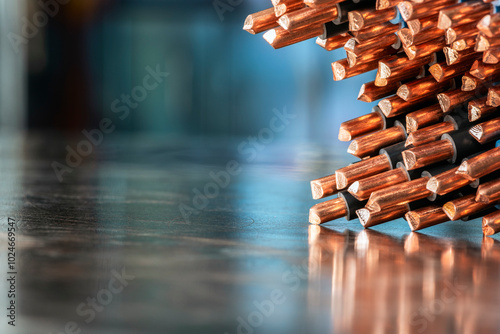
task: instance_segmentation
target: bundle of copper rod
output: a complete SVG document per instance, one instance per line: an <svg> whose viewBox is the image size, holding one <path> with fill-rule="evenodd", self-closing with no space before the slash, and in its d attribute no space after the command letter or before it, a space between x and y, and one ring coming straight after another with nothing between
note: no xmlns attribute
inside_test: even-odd
<svg viewBox="0 0 500 334"><path fill-rule="evenodd" d="M500 211L495 206L500 203L500 148L495 145L500 138L500 15L491 0L473 0L460 3L456 0L272 0L273 7L248 16L243 28L254 35L265 31L264 38L273 48L281 48L316 37L316 43L328 51L344 48L347 57L331 63L334 81L343 80L376 69L375 80L362 85L358 97L361 102L379 102L368 114L343 122L340 127L338 140L351 142L347 151L360 160L337 170L333 174L311 181L312 197L317 200L337 195L337 197L315 205L310 210L310 223L320 224L344 217L348 220L357 218L365 228L405 217L412 232L457 219L467 220L482 217L484 235L491 235L500 232Z"/></svg>

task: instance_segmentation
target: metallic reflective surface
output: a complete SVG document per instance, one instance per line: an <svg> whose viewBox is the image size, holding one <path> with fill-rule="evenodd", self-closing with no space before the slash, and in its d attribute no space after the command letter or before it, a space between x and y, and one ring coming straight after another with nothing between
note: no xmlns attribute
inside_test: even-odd
<svg viewBox="0 0 500 334"><path fill-rule="evenodd" d="M372 230L363 230L359 222L341 219L321 227L307 224L308 210L315 202L310 199L309 181L348 164L347 155L330 146L283 145L277 141L257 151L238 153L238 146L247 139L219 142L170 138L109 137L59 182L50 166L53 161L64 162L65 145L76 145L65 138L48 141L39 136L22 137L2 136L0 142L2 183L0 202L0 269L5 278L0 281L1 333L62 333L72 321L82 333L438 333L490 333L500 331L497 306L500 300L500 248L497 237L482 239L481 220L445 223L412 235L406 222L399 220L377 226ZM17 267L16 328L7 325L7 236L8 216L17 219L16 263ZM213 175L223 175L232 159L239 162L240 169L216 195ZM213 190L207 202L193 204L195 194ZM93 299L100 301L92 319L88 301ZM183 217L179 206L196 207ZM117 275L129 276L125 284L118 284Z"/></svg>

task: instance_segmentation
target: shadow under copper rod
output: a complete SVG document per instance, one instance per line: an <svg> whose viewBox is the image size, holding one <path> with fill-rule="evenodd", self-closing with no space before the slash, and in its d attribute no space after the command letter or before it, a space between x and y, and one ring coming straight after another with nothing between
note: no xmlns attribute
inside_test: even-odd
<svg viewBox="0 0 500 334"><path fill-rule="evenodd" d="M486 203L496 202L500 200L500 179L496 179L479 185L477 189L475 199L477 202Z"/></svg>
<svg viewBox="0 0 500 334"><path fill-rule="evenodd" d="M445 212L443 211L442 206L434 205L430 205L425 207L410 211L405 214L405 218L407 221L412 231L417 231L449 221L449 219Z"/></svg>
<svg viewBox="0 0 500 334"><path fill-rule="evenodd" d="M500 210L495 211L495 212L485 215L482 220L483 234L487 236L490 236L495 234L499 232L500 230Z"/></svg>
<svg viewBox="0 0 500 334"><path fill-rule="evenodd" d="M404 204L405 205L401 205L388 208L381 211L376 211L369 208L363 208L356 211L356 213L358 216L359 220L363 227L367 228L382 224L391 221L395 219L401 218L409 211L408 205Z"/></svg>
<svg viewBox="0 0 500 334"><path fill-rule="evenodd" d="M496 147L465 161L464 160L457 171L457 174L461 174L464 177L473 180L482 177L500 169L500 147Z"/></svg>
<svg viewBox="0 0 500 334"><path fill-rule="evenodd" d="M443 205L443 210L447 215L449 219L454 221L468 216L482 211L491 207L495 204L491 203L483 203L475 201L475 194L470 194L453 200L448 202Z"/></svg>
<svg viewBox="0 0 500 334"><path fill-rule="evenodd" d="M273 28L278 27L277 19L273 8L271 8L252 14L248 15L244 23L243 30L244 30L252 34L257 34Z"/></svg>

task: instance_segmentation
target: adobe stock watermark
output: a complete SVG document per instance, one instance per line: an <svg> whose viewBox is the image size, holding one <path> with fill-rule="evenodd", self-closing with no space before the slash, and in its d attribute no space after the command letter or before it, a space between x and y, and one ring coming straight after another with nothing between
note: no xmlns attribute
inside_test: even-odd
<svg viewBox="0 0 500 334"><path fill-rule="evenodd" d="M34 13L31 19L24 16L21 19L22 25L20 35L12 32L7 33L7 37L12 47L16 53L20 53L22 45L27 45L31 39L37 36L41 28L45 27L48 23L50 18L54 17L59 13L61 5L66 5L72 0L39 0L37 3L40 8L40 10Z"/></svg>
<svg viewBox="0 0 500 334"><path fill-rule="evenodd" d="M54 161L50 164L59 182L63 182L64 175L68 173L72 173L74 169L80 166L85 158L92 154L95 148L102 144L105 135L114 132L116 128L116 122L109 118L102 118L97 129L83 129L82 134L85 139L80 140L75 147L65 146L66 154L64 162ZM159 65L154 69L149 66L145 68L147 74L143 77L142 84L133 87L129 94L122 93L120 98L115 99L111 104L110 109L117 117L119 121L123 121L128 118L132 109L136 109L148 96L150 92L158 88L170 74L161 70Z"/></svg>
<svg viewBox="0 0 500 334"><path fill-rule="evenodd" d="M435 321L437 316L445 312L447 306L452 305L456 300L465 290L467 286L463 285L459 285L456 279L454 282L446 281L444 283L444 287L438 297L427 304L420 307L412 315L410 321L410 325L414 326L418 326L417 333L425 333L429 323Z"/></svg>
<svg viewBox="0 0 500 334"><path fill-rule="evenodd" d="M263 128L254 136L250 136L240 143L237 148L238 152L242 157L242 161L231 160L226 163L224 169L217 171L212 171L208 174L211 180L202 187L192 189L193 195L190 206L184 203L179 204L179 210L185 223L189 224L191 215L197 215L209 205L210 201L218 197L221 191L229 186L233 178L238 175L243 171L242 163L250 163L256 159L260 152L275 140L276 134L283 132L293 119L297 118L296 114L288 113L286 106L282 110L276 109L272 109L273 116L269 122L268 127Z"/></svg>
<svg viewBox="0 0 500 334"><path fill-rule="evenodd" d="M226 12L233 12L235 8L243 3L243 0L213 0L212 4L221 22L225 20L224 16Z"/></svg>
<svg viewBox="0 0 500 334"><path fill-rule="evenodd" d="M51 332L48 334L80 334L82 331L82 322L87 325L96 319L97 313L102 313L106 306L111 304L115 295L122 293L124 289L128 286L130 281L134 280L136 276L128 275L123 267L120 272L113 269L111 272L112 276L109 281L107 288L99 290L95 296L89 297L83 302L78 305L75 310L76 315L81 318L80 323L76 321L69 321L65 324L63 329L55 333Z"/></svg>

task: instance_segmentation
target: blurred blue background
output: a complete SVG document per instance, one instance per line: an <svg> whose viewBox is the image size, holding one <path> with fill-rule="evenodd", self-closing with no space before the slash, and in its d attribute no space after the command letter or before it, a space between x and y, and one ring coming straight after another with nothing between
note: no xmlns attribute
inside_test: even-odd
<svg viewBox="0 0 500 334"><path fill-rule="evenodd" d="M215 0L72 0L60 7L58 13L16 52L8 33L22 31L27 19L31 22L42 9L38 0L1 0L0 74L2 81L0 122L3 127L21 129L25 128L80 132L84 129L96 126L103 117L116 117L111 110L111 103L143 82L147 66L154 68L158 65L170 74L164 83L150 93L124 121L117 123L119 131L197 136L244 136L256 132L268 123L273 108L286 108L299 116L291 129L280 134L285 140L304 141L336 141L340 122L371 111L371 105L356 100L361 84L374 79L374 72L340 82L333 82L330 63L345 56L343 49L327 53L312 40L276 51L259 35L254 36L241 29L246 15L272 6L269 0L218 1L227 5L225 12L215 9Z"/></svg>

